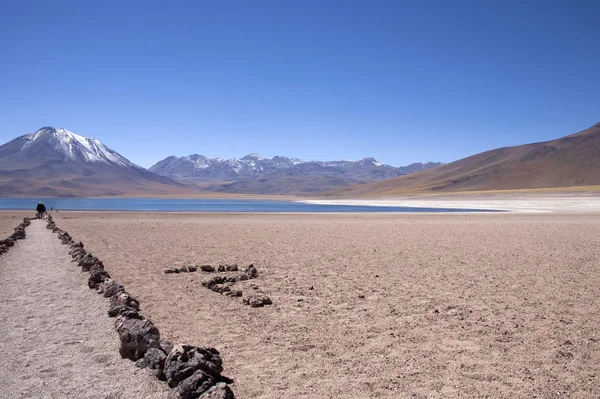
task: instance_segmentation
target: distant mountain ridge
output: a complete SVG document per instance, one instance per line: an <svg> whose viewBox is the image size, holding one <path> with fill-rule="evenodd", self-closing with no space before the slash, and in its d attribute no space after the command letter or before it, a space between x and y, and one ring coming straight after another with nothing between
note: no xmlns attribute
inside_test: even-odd
<svg viewBox="0 0 600 399"><path fill-rule="evenodd" d="M21 136L5 144L0 147L0 194L14 196L95 196L141 194L166 194L188 191L183 184L162 176L157 175L133 163L98 140L85 137L61 128L43 127L34 133Z"/></svg>
<svg viewBox="0 0 600 399"><path fill-rule="evenodd" d="M191 196L215 193L228 194L242 194L297 195L318 193L348 185L376 181L438 166L439 163L417 163L398 168L380 163L372 158L365 158L359 161L315 161L305 162L299 159L280 156L266 158L256 154L250 154L239 159L210 158L196 154L184 157L167 157L148 170L132 162L100 141L77 134L65 129L46 126L31 134L22 135L0 147L0 196L55 196L59 197L82 196L86 197L127 195L152 196Z"/></svg>
<svg viewBox="0 0 600 399"><path fill-rule="evenodd" d="M339 161L302 161L301 159L278 156L267 158L254 153L239 158L226 159L212 158L197 154L182 157L170 156L152 166L149 171L177 180L199 184L206 190L223 193L268 194L288 194L292 195L318 193L342 186L386 179L435 167L442 164L437 162L417 163L402 167L396 167L380 163L373 158L364 158L358 161L343 160Z"/></svg>
<svg viewBox="0 0 600 399"><path fill-rule="evenodd" d="M241 158L234 158L230 159L216 158L211 159L203 155L196 154L180 157L170 156L150 167L149 170L160 175L176 178L204 180L214 180L231 179L251 175L269 169L287 168L303 162L299 159L282 157L264 158L257 154L253 153Z"/></svg>

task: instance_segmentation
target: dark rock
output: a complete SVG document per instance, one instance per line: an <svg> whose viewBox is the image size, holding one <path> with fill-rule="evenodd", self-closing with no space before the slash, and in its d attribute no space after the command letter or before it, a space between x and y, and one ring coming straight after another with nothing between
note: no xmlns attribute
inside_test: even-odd
<svg viewBox="0 0 600 399"><path fill-rule="evenodd" d="M88 285L90 289L97 289L98 285L110 278L109 273L104 270L100 265L94 265L90 271L90 275L88 279Z"/></svg>
<svg viewBox="0 0 600 399"><path fill-rule="evenodd" d="M105 298L109 298L121 292L125 291L123 286L111 280L106 279L104 283L100 284L99 288L100 287L102 287L102 293Z"/></svg>
<svg viewBox="0 0 600 399"><path fill-rule="evenodd" d="M95 257L90 253L88 253L81 259L78 265L81 266L83 263L84 262L92 260Z"/></svg>
<svg viewBox="0 0 600 399"><path fill-rule="evenodd" d="M197 267L195 266L188 266L188 272L195 272L197 271Z"/></svg>
<svg viewBox="0 0 600 399"><path fill-rule="evenodd" d="M265 305L271 305L272 303L271 299L263 293L257 292L258 293L253 293L249 295L243 299L243 303L252 307L261 307Z"/></svg>
<svg viewBox="0 0 600 399"><path fill-rule="evenodd" d="M71 261L79 263L81 260L87 253L86 253L84 249L82 252L78 252L73 255L73 260Z"/></svg>
<svg viewBox="0 0 600 399"><path fill-rule="evenodd" d="M125 292L121 292L116 295L110 297L108 313L109 317L115 317L123 312L132 310L139 311L139 302L134 298Z"/></svg>
<svg viewBox="0 0 600 399"><path fill-rule="evenodd" d="M220 272L229 272L238 271L238 265L236 264L222 264L224 265L219 265L218 270Z"/></svg>
<svg viewBox="0 0 600 399"><path fill-rule="evenodd" d="M79 254L86 255L87 253L83 248L77 247L78 248L71 249L69 252L69 254L73 257L77 256Z"/></svg>
<svg viewBox="0 0 600 399"><path fill-rule="evenodd" d="M12 239L16 241L17 240L25 239L26 237L25 231L23 230L18 230L10 236Z"/></svg>
<svg viewBox="0 0 600 399"><path fill-rule="evenodd" d="M194 399L199 398L202 394L206 392L215 385L215 380L209 375L202 370L197 370L189 377L184 380L173 390L169 393L167 399Z"/></svg>
<svg viewBox="0 0 600 399"><path fill-rule="evenodd" d="M113 280L109 279L107 279L101 283L97 285L96 289L98 294L103 294L105 289L112 284Z"/></svg>
<svg viewBox="0 0 600 399"><path fill-rule="evenodd" d="M149 348L146 352L143 358L136 362L136 366L143 368L148 368L158 379L163 380L165 379L163 370L166 358L166 354L160 349L154 348ZM140 363L138 366L138 362Z"/></svg>
<svg viewBox="0 0 600 399"><path fill-rule="evenodd" d="M173 388L199 370L210 376L216 380L218 380L222 371L222 361L218 351L216 349L208 347L196 347L188 345L176 345L170 352L166 359L164 371L166 379L170 387Z"/></svg>
<svg viewBox="0 0 600 399"><path fill-rule="evenodd" d="M161 339L160 342L160 348L164 353L168 355L172 350L174 346L170 341L163 339Z"/></svg>
<svg viewBox="0 0 600 399"><path fill-rule="evenodd" d="M205 272L214 272L215 270L215 268L213 266L209 265L203 265L199 267L201 268L200 269Z"/></svg>
<svg viewBox="0 0 600 399"><path fill-rule="evenodd" d="M229 286L219 285L214 285L211 289L212 291L217 292L221 294L224 294L231 291L231 289Z"/></svg>
<svg viewBox="0 0 600 399"><path fill-rule="evenodd" d="M256 268L255 268L253 264L252 264L244 271L249 278L254 278L258 277L258 272Z"/></svg>
<svg viewBox="0 0 600 399"><path fill-rule="evenodd" d="M79 253L87 254L86 253L86 251L82 248L84 247L78 247L80 246L75 247L71 246L71 248L69 251L69 253L72 257Z"/></svg>
<svg viewBox="0 0 600 399"><path fill-rule="evenodd" d="M133 309L139 310L139 301L138 301L126 292L122 292L110 298L110 304L113 306L125 305L135 308Z"/></svg>
<svg viewBox="0 0 600 399"><path fill-rule="evenodd" d="M82 271L90 271L91 268L95 265L102 265L103 267L103 264L99 259L89 253L83 257L79 262L78 264L82 269Z"/></svg>
<svg viewBox="0 0 600 399"><path fill-rule="evenodd" d="M243 293L242 292L241 290L231 290L227 292L222 293L224 295L232 297L241 297Z"/></svg>
<svg viewBox="0 0 600 399"><path fill-rule="evenodd" d="M144 320L145 318L139 314L138 310L129 307L125 307L121 309L118 315L124 319L135 319Z"/></svg>
<svg viewBox="0 0 600 399"><path fill-rule="evenodd" d="M135 361L143 357L149 348L158 348L160 340L159 331L150 320L142 320L130 318L119 317L115 324L120 340L121 345L119 351L121 356Z"/></svg>
<svg viewBox="0 0 600 399"><path fill-rule="evenodd" d="M225 283L226 277L224 276L216 276L206 281L202 282L202 285L210 289L215 285Z"/></svg>
<svg viewBox="0 0 600 399"><path fill-rule="evenodd" d="M111 305L108 309L108 317L116 317L121 315L122 314L126 313L127 315L126 319L138 319L138 317L134 314L130 312L138 312L139 315L139 310L131 306L123 305L113 306ZM115 297L110 297L113 298Z"/></svg>
<svg viewBox="0 0 600 399"><path fill-rule="evenodd" d="M98 263L91 266L91 267L89 271L90 273L93 272L97 271L104 270L104 265L102 263Z"/></svg>
<svg viewBox="0 0 600 399"><path fill-rule="evenodd" d="M1 241L0 244L5 245L7 247L11 247L15 245L15 240L9 237L9 238L6 239Z"/></svg>
<svg viewBox="0 0 600 399"><path fill-rule="evenodd" d="M67 232L63 231L62 231L58 234L58 238L61 240L62 244L66 244L64 245L70 244L73 242L71 237Z"/></svg>
<svg viewBox="0 0 600 399"><path fill-rule="evenodd" d="M180 270L177 268L168 268L164 270L164 273L167 274L180 273Z"/></svg>
<svg viewBox="0 0 600 399"><path fill-rule="evenodd" d="M232 390L228 386L226 383L220 382L215 385L209 389L200 396L200 399L235 399L235 396Z"/></svg>

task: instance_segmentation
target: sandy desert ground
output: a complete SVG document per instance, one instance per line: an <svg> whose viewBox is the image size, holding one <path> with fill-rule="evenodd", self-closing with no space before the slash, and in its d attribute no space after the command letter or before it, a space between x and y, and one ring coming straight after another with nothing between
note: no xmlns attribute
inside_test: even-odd
<svg viewBox="0 0 600 399"><path fill-rule="evenodd" d="M13 211L0 211L0 239L6 239L10 235L14 233L14 228L21 223L24 217L31 217L35 216L35 212Z"/></svg>
<svg viewBox="0 0 600 399"><path fill-rule="evenodd" d="M460 398L471 397L516 398L597 398L600 394L600 308L599 215L523 214L457 214L453 215L369 214L326 215L95 213L60 212L54 216L58 225L86 244L87 249L102 259L110 273L141 301L143 313L151 318L166 337L182 343L215 345L222 353L226 375L235 380L234 389L239 398ZM241 284L246 291L254 284L273 299L274 305L256 309L245 307L239 299L224 297L200 286L210 275L203 273L164 275L163 268L177 265L221 263L256 264L261 277ZM8 219L3 211L2 228Z"/></svg>

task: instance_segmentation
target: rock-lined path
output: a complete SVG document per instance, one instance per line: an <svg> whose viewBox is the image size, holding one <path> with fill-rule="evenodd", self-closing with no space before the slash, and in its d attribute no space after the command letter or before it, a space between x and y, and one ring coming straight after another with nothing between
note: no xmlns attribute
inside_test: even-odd
<svg viewBox="0 0 600 399"><path fill-rule="evenodd" d="M45 228L46 222L34 220L26 230L27 238L18 242L11 250L0 257L0 357L2 361L2 370L0 374L0 398L104 398L108 399L133 398L167 398L168 388L141 369L136 368L131 361L122 359L119 355L119 339L113 325L114 319L108 318L106 300L87 287L88 274L83 272L71 261L67 247L60 244L55 235Z"/></svg>

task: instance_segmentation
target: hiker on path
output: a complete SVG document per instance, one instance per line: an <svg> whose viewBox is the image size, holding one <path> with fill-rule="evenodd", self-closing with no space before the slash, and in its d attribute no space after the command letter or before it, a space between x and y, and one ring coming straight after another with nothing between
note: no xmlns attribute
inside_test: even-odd
<svg viewBox="0 0 600 399"><path fill-rule="evenodd" d="M39 219L43 219L46 212L46 208L43 202L39 202L36 208L37 214L37 218Z"/></svg>

